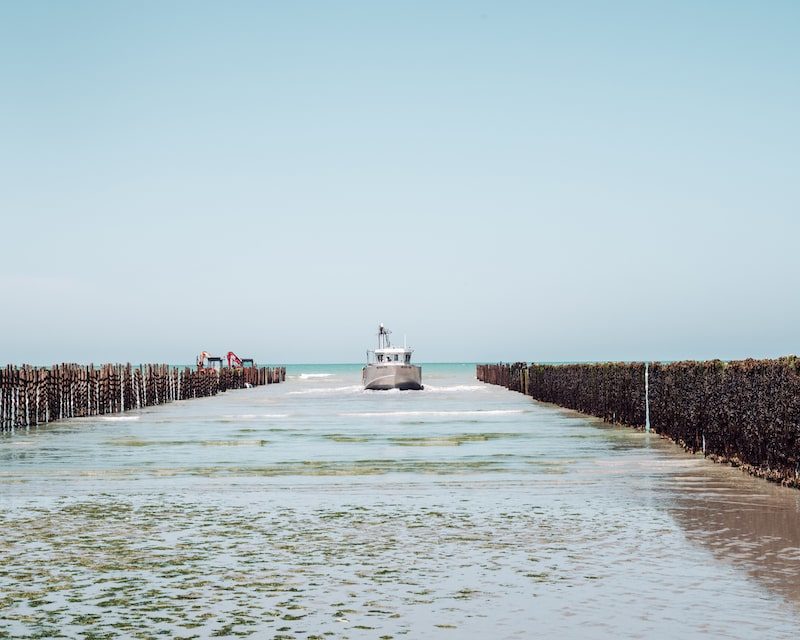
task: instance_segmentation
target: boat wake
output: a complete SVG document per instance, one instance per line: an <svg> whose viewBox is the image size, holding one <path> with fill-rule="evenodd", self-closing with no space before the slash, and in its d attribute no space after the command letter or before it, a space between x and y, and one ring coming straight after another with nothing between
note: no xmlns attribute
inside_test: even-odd
<svg viewBox="0 0 800 640"><path fill-rule="evenodd" d="M289 414L281 413L269 413L267 414L233 414L223 415L222 418L227 421L232 420L240 420L244 421L249 420L254 420L276 418L285 418L289 417Z"/></svg>
<svg viewBox="0 0 800 640"><path fill-rule="evenodd" d="M463 385L441 386L434 386L426 383L424 391L431 393L441 393L464 392L486 391L488 388L484 385Z"/></svg>
<svg viewBox="0 0 800 640"><path fill-rule="evenodd" d="M322 395L331 394L346 394L361 393L365 390L359 385L350 385L352 386L334 387L319 387L297 391L288 392L287 395L303 395L318 394Z"/></svg>

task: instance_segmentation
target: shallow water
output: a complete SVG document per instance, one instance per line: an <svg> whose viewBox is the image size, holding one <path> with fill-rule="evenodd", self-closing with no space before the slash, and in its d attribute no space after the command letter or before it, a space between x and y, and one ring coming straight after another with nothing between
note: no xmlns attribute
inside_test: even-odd
<svg viewBox="0 0 800 640"><path fill-rule="evenodd" d="M70 421L0 438L0 637L156 637L378 638L679 637L794 637L800 618L800 492L775 486L688 454L653 435L615 427L476 381L472 365L425 365L423 392L363 392L358 366L290 366L286 383L109 417Z"/></svg>

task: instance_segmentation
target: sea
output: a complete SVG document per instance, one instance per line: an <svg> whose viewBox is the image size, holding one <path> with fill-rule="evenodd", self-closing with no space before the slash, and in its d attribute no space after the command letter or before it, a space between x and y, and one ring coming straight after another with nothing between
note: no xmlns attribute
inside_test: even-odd
<svg viewBox="0 0 800 640"><path fill-rule="evenodd" d="M282 639L359 638L795 638L800 627L800 491L780 487L689 453L657 435L614 425L476 381L474 364L423 364L424 391L364 391L360 383L361 365L287 365L287 382L115 415L65 421L0 436L0 638L177 638L244 637Z"/></svg>

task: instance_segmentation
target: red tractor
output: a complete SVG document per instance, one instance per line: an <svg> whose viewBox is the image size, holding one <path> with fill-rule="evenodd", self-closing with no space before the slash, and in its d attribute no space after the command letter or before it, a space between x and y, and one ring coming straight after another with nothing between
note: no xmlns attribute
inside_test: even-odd
<svg viewBox="0 0 800 640"><path fill-rule="evenodd" d="M208 352L204 351L197 357L197 369L200 371L219 371L222 367L222 358L213 356L211 356Z"/></svg>
<svg viewBox="0 0 800 640"><path fill-rule="evenodd" d="M228 367L237 368L254 367L254 360L250 358L241 358L231 351L230 350L227 354Z"/></svg>

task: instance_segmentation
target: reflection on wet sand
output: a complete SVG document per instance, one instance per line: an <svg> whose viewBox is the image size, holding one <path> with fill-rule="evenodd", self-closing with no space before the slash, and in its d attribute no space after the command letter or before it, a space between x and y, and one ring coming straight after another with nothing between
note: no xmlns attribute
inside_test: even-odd
<svg viewBox="0 0 800 640"><path fill-rule="evenodd" d="M704 465L702 474L681 474L672 479L670 486L672 498L669 511L685 531L688 538L711 550L717 559L745 571L760 583L800 606L800 491L772 485L762 480L751 478L733 468Z"/></svg>

